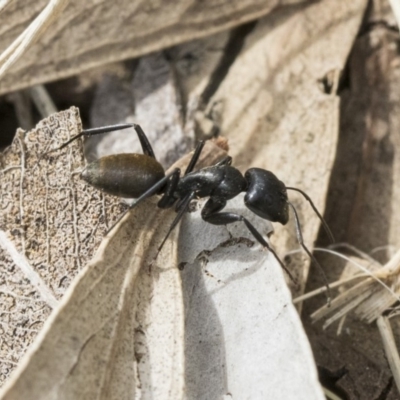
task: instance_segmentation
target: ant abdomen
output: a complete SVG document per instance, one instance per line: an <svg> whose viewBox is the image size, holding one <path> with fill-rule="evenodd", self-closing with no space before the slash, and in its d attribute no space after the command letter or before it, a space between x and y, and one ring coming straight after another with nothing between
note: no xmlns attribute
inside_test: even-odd
<svg viewBox="0 0 400 400"><path fill-rule="evenodd" d="M109 194L125 198L137 198L162 179L165 175L164 170L160 163L154 158L143 154L120 154L102 157L98 160L88 164L80 176L92 186Z"/></svg>

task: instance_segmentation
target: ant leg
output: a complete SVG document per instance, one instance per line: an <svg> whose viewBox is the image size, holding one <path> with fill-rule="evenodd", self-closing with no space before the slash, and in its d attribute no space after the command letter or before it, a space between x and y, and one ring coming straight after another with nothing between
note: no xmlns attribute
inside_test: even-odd
<svg viewBox="0 0 400 400"><path fill-rule="evenodd" d="M296 231L298 242L314 263L320 270L322 274L327 290L326 294L328 307L331 303L331 296L330 287L327 278L323 269L321 266L312 254L305 245L304 242L303 237L300 226L299 218L296 210L292 203L288 202L289 205L292 209L294 213L296 226Z"/></svg>
<svg viewBox="0 0 400 400"><path fill-rule="evenodd" d="M187 210L189 206L191 201L195 196L195 192L191 192L184 198L182 203L181 204L178 212L167 233L157 251L156 258L164 245L166 241L171 233L183 216L184 214Z"/></svg>
<svg viewBox="0 0 400 400"><path fill-rule="evenodd" d="M232 163L232 157L228 156L227 156L216 164L214 165L217 166L224 166L222 165L230 166Z"/></svg>
<svg viewBox="0 0 400 400"><path fill-rule="evenodd" d="M146 199L158 193L167 183L168 186L168 181L175 179L174 177L178 176L178 180L180 173L180 168L176 168L155 184L145 192L131 205L129 207L117 220L107 232L107 234L114 228L127 213L138 205Z"/></svg>
<svg viewBox="0 0 400 400"><path fill-rule="evenodd" d="M158 203L158 208L169 208L173 206L177 200L174 196L177 187L179 182L180 176L172 176L171 180L166 189L163 196ZM201 140L198 144L190 161L184 175L186 175L192 172L198 160L203 149L205 144L205 140ZM176 211L178 212L183 203L186 201L186 197L179 200L177 204Z"/></svg>
<svg viewBox="0 0 400 400"><path fill-rule="evenodd" d="M294 283L297 284L292 274L283 263L280 259L277 254L269 244L262 236L258 231L246 218L241 215L229 212L218 212L226 206L226 200L222 199L210 198L205 205L202 211L202 216L203 220L214 225L227 225L231 223L240 222L244 222L244 223L250 232L261 245L266 248L272 253L279 263L283 269Z"/></svg>
<svg viewBox="0 0 400 400"><path fill-rule="evenodd" d="M118 125L114 125L97 128L93 128L85 130L83 130L78 134L73 137L69 140L57 148L49 151L44 154L48 154L55 151L60 150L64 148L77 139L84 136L87 137L93 136L98 134L102 134L114 131L130 128L132 127L132 124L116 124Z"/></svg>
<svg viewBox="0 0 400 400"><path fill-rule="evenodd" d="M129 208L131 209L133 208L146 199L158 193L159 193L160 189L162 189L165 184L169 185L169 181L179 180L180 172L180 168L176 168L155 184L139 197Z"/></svg>
<svg viewBox="0 0 400 400"><path fill-rule="evenodd" d="M205 144L205 141L203 140L198 143L198 144L190 161L185 171L184 175L186 175L193 171L194 168L200 156L202 150Z"/></svg>
<svg viewBox="0 0 400 400"><path fill-rule="evenodd" d="M97 128L93 128L84 130L78 135L74 139L78 137L83 135L86 137L90 137L94 135L102 134L110 132L128 128L133 127L138 137L144 154L156 159L154 152L150 143L146 135L142 129L139 124L119 124Z"/></svg>
<svg viewBox="0 0 400 400"><path fill-rule="evenodd" d="M172 207L175 203L177 199L174 196L175 191L178 185L180 178L180 173L177 173L172 175L170 180L169 180L165 189L164 192L163 196L159 201L157 205L159 209L160 208L164 209Z"/></svg>
<svg viewBox="0 0 400 400"><path fill-rule="evenodd" d="M142 147L143 153L153 158L156 158L154 152L148 139L146 135L142 129L139 124L133 124L133 128L134 128L137 134Z"/></svg>
<svg viewBox="0 0 400 400"><path fill-rule="evenodd" d="M205 144L205 140L201 140L203 141L200 141L196 148L192 158L184 174L185 175L186 175L193 171L194 168L200 156L202 150ZM215 166L230 165L231 165L232 161L232 157L228 156L223 159L217 163L216 162Z"/></svg>
<svg viewBox="0 0 400 400"><path fill-rule="evenodd" d="M154 152L147 137L140 126L136 124L115 124L117 125L106 126L102 127L83 130L79 133L63 144L61 146L46 153L47 154L54 151L63 149L67 146L72 142L81 137L89 137L114 131L130 128L134 128L138 136L144 154L149 156L155 158Z"/></svg>

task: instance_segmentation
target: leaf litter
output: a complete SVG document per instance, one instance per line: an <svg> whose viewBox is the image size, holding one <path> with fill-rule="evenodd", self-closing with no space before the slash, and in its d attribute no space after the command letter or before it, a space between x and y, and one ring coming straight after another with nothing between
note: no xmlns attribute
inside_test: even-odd
<svg viewBox="0 0 400 400"><path fill-rule="evenodd" d="M235 144L234 148L238 147L236 146ZM345 36L347 36L346 34ZM311 18L310 19L311 21ZM343 47L344 47L344 46L343 45ZM322 153L322 152L321 151L321 153Z"/></svg>
<svg viewBox="0 0 400 400"><path fill-rule="evenodd" d="M30 194L30 169L43 165L61 168L57 155L51 155L50 164L38 149L49 149L81 130L77 109L73 108L51 117L26 136L25 166L22 186L20 174L14 175L7 182L17 188L6 192L17 197L3 203L18 216L22 214L21 240L15 246L56 299L63 290L53 283L61 281L60 271L45 263L45 254L65 273L72 264L76 277L22 360L16 372L2 389L1 399L12 399L33 397L38 399L115 398L196 398L199 382L196 377L206 376L213 380L215 368L219 368L218 379L214 379L209 389L220 395L255 393L274 393L265 378L265 369L260 369L251 386L246 383L250 372L239 360L247 353L248 365L257 366L256 356L268 357L269 376L276 379L269 383L280 393L285 392L292 399L294 389L302 385L306 398L322 398L310 349L297 315L292 306L279 264L259 248L249 249L253 239L239 226L216 234L218 241L207 250L204 245L200 252L209 251L207 268L216 276L220 276L219 282L209 275L211 285L199 298L200 292L192 292L192 296L184 298L178 268L179 260L188 262L195 259L195 265L186 264L185 271L197 273L197 281L190 280L184 288L201 288L204 277L198 263L199 246L192 248L192 256L179 259L179 254L185 253L178 241L188 247L190 235L183 233L190 231L201 245L203 236L214 237L209 231L210 225L201 221L197 210L197 217L188 214L183 232L175 231L155 261L158 246L175 216L174 212L157 209L154 201L145 202L125 217L101 243L93 259L85 266L89 248L79 246L82 269L72 255L78 254L67 238L76 231L79 238L87 238L88 234L100 232L104 235L105 221L113 221L119 213L102 218L101 228L92 229L103 203L99 201L100 194L88 187L79 188L78 172L82 167L81 147L65 149L70 179L77 185L75 203L67 202L62 188L73 184L49 176L50 185L60 184L61 212L70 204L71 212L59 222L52 207L46 204L46 179L37 171L38 181L35 196ZM197 317L199 310L206 312L208 304L213 311L213 315L226 321L220 327L226 339L220 341L218 354L226 356L214 358L214 367L211 371L198 356L200 352L208 354L194 338L204 334L206 350L219 332L201 330L203 319ZM61 237L66 247L58 252L43 245L34 252L30 252L32 223L35 227L37 239L58 246ZM283 358L291 365L302 365L300 380L295 380L291 371L285 377L277 369ZM209 165L226 154L208 142L205 156ZM8 156L12 159L11 166L20 166L14 170L21 171L21 163L16 162L22 152L9 150L3 160L3 171L7 172ZM285 321L287 330L277 329L272 336L265 314L267 309L273 320ZM227 307L241 290L242 276L252 275L252 282L247 290L237 297L235 307ZM18 224L9 212L2 215L6 235ZM263 294L278 293L282 298L274 308L275 300L253 296L255 288ZM50 223L41 222L43 228L37 228L31 216L51 215ZM289 340L296 349L297 362L284 356ZM42 130L50 142L40 143L32 138ZM28 199L36 198L40 211L35 211ZM120 211L125 206L118 203L105 209ZM45 298L39 285L35 285L37 299ZM264 221L258 220L264 234L270 230ZM250 354L247 350L249 343L257 343ZM45 240L57 228L55 239ZM248 321L247 311L257 305ZM211 304L226 304L220 311ZM259 282L272 283L273 291ZM242 198L233 207L243 208ZM23 195L22 203L17 195L21 187ZM235 329L239 329L242 340L238 341ZM254 334L261 335L264 341L252 338ZM282 385L282 379L289 380L292 385ZM79 202L89 198L87 205ZM97 242L92 236L90 246ZM79 224L74 230L73 221ZM282 340L285 330L288 337ZM281 354L274 359L271 354ZM89 223L81 220L88 217Z"/></svg>

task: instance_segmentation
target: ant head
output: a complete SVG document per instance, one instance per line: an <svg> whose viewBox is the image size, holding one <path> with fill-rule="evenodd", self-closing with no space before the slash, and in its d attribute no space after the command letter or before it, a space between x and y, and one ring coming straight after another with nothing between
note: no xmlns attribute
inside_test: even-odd
<svg viewBox="0 0 400 400"><path fill-rule="evenodd" d="M287 191L285 185L272 172L258 168L252 168L246 171L245 176L247 187L244 202L249 209L257 215L264 219L274 222L279 222L284 225L288 222L289 216Z"/></svg>
<svg viewBox="0 0 400 400"><path fill-rule="evenodd" d="M334 241L333 236L322 216L317 209L311 199L306 193L299 189L291 187L286 187L272 172L257 168L251 168L245 174L245 179L247 183L245 199L245 203L248 208L257 215L272 222L279 222L284 225L288 222L289 216L289 206L293 211L295 219L297 236L299 243L306 252L310 258L320 269L323 275L327 289L327 294L328 306L330 303L330 291L326 276L323 271L323 269L304 243L299 220L298 214L293 204L289 202L287 194L287 189L296 191L302 194L311 205L314 211L320 219L332 240Z"/></svg>

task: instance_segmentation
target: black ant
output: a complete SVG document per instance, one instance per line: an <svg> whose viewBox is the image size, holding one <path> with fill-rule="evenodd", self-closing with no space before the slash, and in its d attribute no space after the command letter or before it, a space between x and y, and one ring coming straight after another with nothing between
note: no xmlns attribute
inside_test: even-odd
<svg viewBox="0 0 400 400"><path fill-rule="evenodd" d="M301 193L310 204L321 221L332 241L333 236L326 223L308 195L301 190L293 187L288 187L271 172L260 168L249 168L243 176L241 172L231 165L233 159L229 156L214 165L193 171L205 143L200 141L182 177L178 167L166 175L164 169L156 159L147 137L140 126L136 124L120 124L84 130L53 151L62 149L76 139L128 128L134 128L140 141L144 154L120 154L103 157L87 165L81 174L81 178L96 188L112 195L127 198L137 198L136 202L129 207L128 211L144 200L154 195L163 195L156 206L160 208L170 208L174 206L177 214L166 236L158 249L159 252L170 234L188 209L192 200L205 197L209 198L202 209L201 214L204 221L216 225L226 225L240 221L244 223L256 240L273 254L287 273L293 279L290 273L273 249L253 225L242 215L230 212L222 212L228 201L245 191L244 203L254 213L264 219L285 225L289 218L289 206L294 211L298 241L307 254L322 271L322 268L304 243L297 212L292 203L288 201L287 190L293 190ZM327 288L328 304L330 299L328 282L323 274Z"/></svg>

